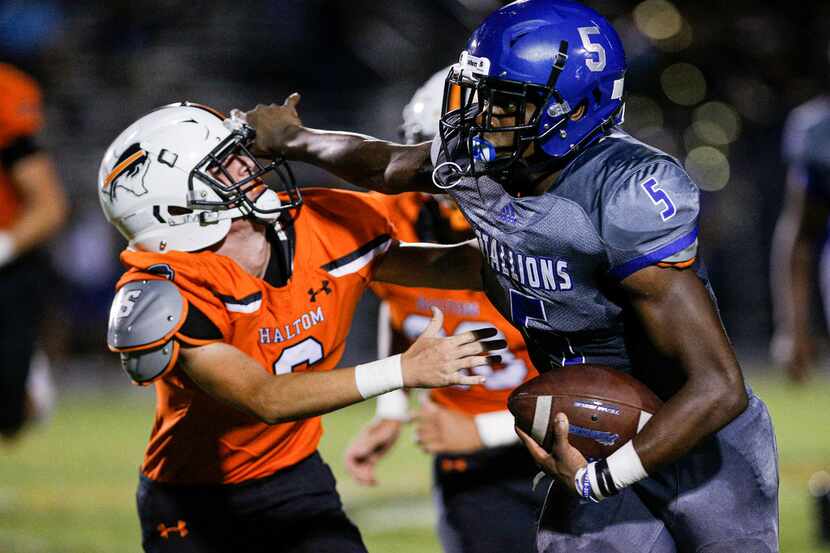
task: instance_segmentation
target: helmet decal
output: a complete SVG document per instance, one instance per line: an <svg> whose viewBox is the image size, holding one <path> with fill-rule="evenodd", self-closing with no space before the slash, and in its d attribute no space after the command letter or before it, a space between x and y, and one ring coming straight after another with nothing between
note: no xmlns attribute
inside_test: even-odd
<svg viewBox="0 0 830 553"><path fill-rule="evenodd" d="M118 159L116 165L103 182L103 190L108 193L111 201L116 201L117 191L120 188L136 196L141 196L148 193L144 181L150 162L147 152L141 148L138 143L134 143L125 150Z"/></svg>

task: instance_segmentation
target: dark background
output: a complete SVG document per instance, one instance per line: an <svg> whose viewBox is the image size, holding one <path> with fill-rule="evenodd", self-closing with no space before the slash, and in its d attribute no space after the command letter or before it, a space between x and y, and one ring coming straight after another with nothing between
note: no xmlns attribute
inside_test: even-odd
<svg viewBox="0 0 830 553"><path fill-rule="evenodd" d="M300 112L307 126L358 131L386 138L396 138L402 108L416 88L434 72L456 60L471 30L500 3L487 0L430 0L339 1L301 0L231 2L158 1L108 2L28 0L0 2L0 59L12 62L34 75L44 87L48 122L43 138L56 160L72 205L71 223L51 248L55 264L54 301L46 326L47 344L54 357L66 359L104 353L105 322L114 282L120 272L116 256L124 244L101 216L96 194L97 167L107 145L129 123L155 106L183 99L210 104L222 110L279 101L296 89L303 94ZM727 328L743 356L766 357L770 335L769 247L783 192L784 169L779 152L782 125L789 110L827 89L830 2L697 1L691 2L598 0L586 2L610 19L624 40L628 59L626 128L634 135L675 155L705 190L702 223L703 257L708 264ZM371 300L357 319L350 358L361 360L374 355ZM335 178L303 166L298 172L302 186L336 184Z"/></svg>

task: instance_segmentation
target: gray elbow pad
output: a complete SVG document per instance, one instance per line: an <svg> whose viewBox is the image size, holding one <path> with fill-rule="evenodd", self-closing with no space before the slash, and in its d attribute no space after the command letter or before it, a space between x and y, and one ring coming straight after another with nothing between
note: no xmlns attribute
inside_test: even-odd
<svg viewBox="0 0 830 553"><path fill-rule="evenodd" d="M185 322L187 314L187 302L174 284L166 280L140 280L125 284L117 293L110 311L107 340L110 350L120 353L122 367L137 384L148 384L172 368L178 359L179 345L175 335Z"/></svg>

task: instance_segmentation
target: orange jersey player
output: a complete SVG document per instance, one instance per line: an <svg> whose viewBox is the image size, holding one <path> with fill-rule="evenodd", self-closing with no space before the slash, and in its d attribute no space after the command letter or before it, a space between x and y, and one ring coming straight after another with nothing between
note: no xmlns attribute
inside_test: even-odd
<svg viewBox="0 0 830 553"><path fill-rule="evenodd" d="M36 138L43 124L41 89L32 78L10 65L0 63L0 338L0 436L7 438L16 436L27 420L39 415L36 408L43 407L31 400L39 396L30 389L32 382L41 381L30 372L42 310L42 291L47 285L47 261L42 247L60 228L66 218L66 201L50 157L39 146Z"/></svg>
<svg viewBox="0 0 830 553"><path fill-rule="evenodd" d="M142 468L137 498L145 551L366 551L359 533L344 514L331 473L316 451L323 430L318 415L406 385L424 387L479 383L484 379L460 371L487 361L487 350L504 346L504 341L479 342L486 332L469 332L449 339L437 336L443 317L438 310L420 338L402 355L335 371L360 296L370 281L444 283L453 287L470 284L462 279L445 279L447 252L398 245L383 203L370 195L334 190L307 190L302 199L288 167L279 159L265 166L247 150L254 136L250 127L197 104L183 103L162 107L136 121L114 141L104 158L99 175L99 196L106 216L130 242L120 259L129 268L120 281L110 316L108 342L135 383L155 385L157 397L155 421ZM286 192L279 197L262 179L277 176ZM478 255L466 244L451 255ZM413 274L413 263L423 268Z"/></svg>
<svg viewBox="0 0 830 553"><path fill-rule="evenodd" d="M493 326L508 345L501 353L501 363L476 366L470 372L487 376L484 385L450 387L432 390L415 417L417 441L424 450L435 455L434 466L435 503L439 518L437 533L446 553L483 553L507 551L535 551L533 527L544 497L544 487L532 488L532 479L538 471L514 431L514 420L506 408L508 396L515 387L538 374L531 364L521 333L504 319L481 291L405 287L374 282L370 287L382 301L379 323L379 346L381 356L407 348L429 323L431 307L439 307L444 313L443 333L448 336ZM395 196L381 196L395 225L395 237L402 242L456 243L472 237L471 227L449 197L417 193L406 193ZM406 395L401 390L379 396L377 416L353 442L346 454L346 468L360 484L375 484L374 467L378 460L397 441L402 425L408 419ZM436 131L447 68L443 69L419 90L404 110L404 133L408 142L414 143L429 139Z"/></svg>

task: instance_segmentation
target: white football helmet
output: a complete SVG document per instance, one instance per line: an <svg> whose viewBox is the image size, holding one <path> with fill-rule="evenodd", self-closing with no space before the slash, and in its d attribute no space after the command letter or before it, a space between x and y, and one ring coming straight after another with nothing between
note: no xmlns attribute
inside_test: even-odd
<svg viewBox="0 0 830 553"><path fill-rule="evenodd" d="M401 130L404 141L408 144L414 144L430 140L437 134L439 122L441 117L446 78L453 66L448 66L438 71L417 90L410 101L404 108L402 113L403 119Z"/></svg>
<svg viewBox="0 0 830 553"><path fill-rule="evenodd" d="M108 149L100 165L98 183L99 197L105 216L128 241L131 249L159 252L172 250L195 251L217 243L228 234L232 219L246 216L272 225L282 213L295 215L302 201L289 167L283 159L275 159L264 166L248 150L255 137L254 129L235 119L228 120L220 113L208 107L187 102L179 102L159 108L140 118L119 135ZM231 155L245 158L252 168L250 174L239 180L234 179L224 167ZM274 191L264 185L263 176L272 171L278 176L288 197L283 203Z"/></svg>

